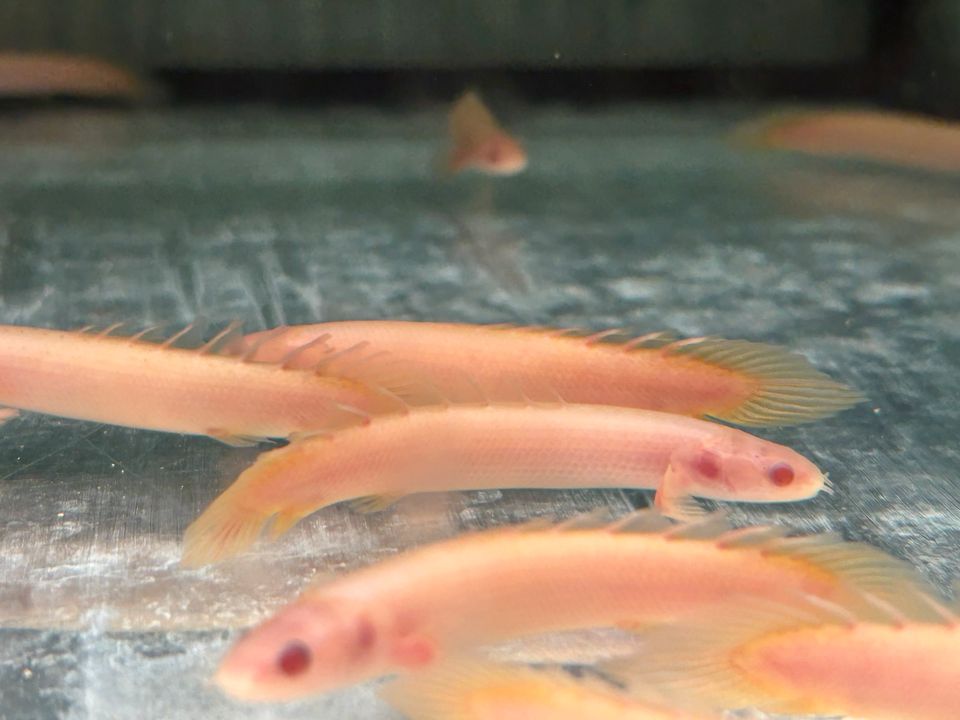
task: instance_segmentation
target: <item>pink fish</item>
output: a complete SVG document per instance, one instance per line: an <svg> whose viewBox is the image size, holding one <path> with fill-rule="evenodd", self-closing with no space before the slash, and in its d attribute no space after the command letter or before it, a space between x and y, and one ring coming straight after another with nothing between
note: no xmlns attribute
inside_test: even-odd
<svg viewBox="0 0 960 720"><path fill-rule="evenodd" d="M645 638L645 652L630 661L612 664L606 669L625 681L655 682L662 689L715 708L755 706L768 712L824 716L851 716L882 720L955 720L960 706L960 621L937 600L907 586L878 607L887 612L881 621L859 617L857 612L819 599L804 607L745 602L739 612L712 613L691 624L655 631Z"/></svg>
<svg viewBox="0 0 960 720"><path fill-rule="evenodd" d="M464 93L456 102L449 114L449 128L451 148L447 164L449 171L456 173L465 170L474 170L491 175L514 175L525 169L527 164L527 155L522 146L501 127L476 92L471 91Z"/></svg>
<svg viewBox="0 0 960 720"><path fill-rule="evenodd" d="M402 393L411 392L410 377L404 377L394 389L385 387L396 368L387 359L365 363L355 354L342 363L335 357L310 369L284 367L284 363L262 363L231 349L240 336L236 325L232 325L198 349L183 349L175 345L192 329L188 328L162 343L146 342L141 335L128 338L110 334L117 326L100 333L70 332L28 327L0 326L0 406L97 422L171 432L212 436L230 444L242 445L326 426L344 405L372 412L393 412L405 406L392 390Z"/></svg>
<svg viewBox="0 0 960 720"><path fill-rule="evenodd" d="M138 79L128 71L102 60L74 55L50 53L9 53L0 53L0 96L13 97L52 96L58 95L100 98L109 97L133 100L140 98L145 91Z"/></svg>
<svg viewBox="0 0 960 720"><path fill-rule="evenodd" d="M416 549L307 590L295 601L243 636L229 652L216 673L216 682L230 695L249 700L285 700L321 692L391 673L424 669L478 646L545 632L618 625L631 628L657 622L676 621L750 596L793 603L800 592L856 606L864 589L885 598L902 594L906 583L919 582L914 571L869 546L844 542L833 536L785 538L785 530L767 527L733 530L716 515L694 524L674 525L648 510L599 526L595 518L555 528L520 527L470 534Z"/></svg>
<svg viewBox="0 0 960 720"><path fill-rule="evenodd" d="M960 171L960 124L931 118L883 111L848 110L783 113L764 120L749 122L735 132L735 137L746 143L763 147L798 151L818 155L862 158L906 166L939 171Z"/></svg>
<svg viewBox="0 0 960 720"><path fill-rule="evenodd" d="M617 342L624 334L614 330L589 334L566 330L405 321L347 321L295 326L247 335L244 346L258 359L274 362L323 335L331 349L342 350L362 344L420 368L441 391L452 396L462 387L465 374L489 397L515 397L518 391L541 397L545 388L569 402L633 407L699 417L711 417L747 426L789 425L823 418L862 401L862 395L815 370L805 358L778 347L744 341L707 338L677 340L662 332ZM322 360L326 347L303 351L298 359L308 365Z"/></svg>
<svg viewBox="0 0 960 720"><path fill-rule="evenodd" d="M334 503L359 498L366 509L380 509L404 495L420 492L506 488L626 487L656 489L656 506L672 517L686 517L700 512L691 495L726 501L784 502L810 498L825 487L825 478L812 462L790 449L727 426L678 415L597 405L533 404L520 402L509 404L467 404L413 408L409 412L373 418L355 413L346 415L342 429L300 439L263 455L186 530L183 563L196 565L223 559L249 547L272 518L271 535L275 538L306 515Z"/></svg>

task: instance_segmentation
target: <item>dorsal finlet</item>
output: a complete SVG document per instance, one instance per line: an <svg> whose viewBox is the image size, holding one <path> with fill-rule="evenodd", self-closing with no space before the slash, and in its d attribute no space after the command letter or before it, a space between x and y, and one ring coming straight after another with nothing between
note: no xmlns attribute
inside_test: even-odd
<svg viewBox="0 0 960 720"><path fill-rule="evenodd" d="M309 350L318 346L326 346L327 342L331 337L329 333L324 333L310 341L294 348L282 356L277 363L282 369L298 369L303 366L298 366L296 361L304 352ZM255 348L259 348L260 344L259 342Z"/></svg>
<svg viewBox="0 0 960 720"><path fill-rule="evenodd" d="M197 350L198 354L221 354L236 342L242 338L241 328L243 323L239 320L232 320L225 327Z"/></svg>

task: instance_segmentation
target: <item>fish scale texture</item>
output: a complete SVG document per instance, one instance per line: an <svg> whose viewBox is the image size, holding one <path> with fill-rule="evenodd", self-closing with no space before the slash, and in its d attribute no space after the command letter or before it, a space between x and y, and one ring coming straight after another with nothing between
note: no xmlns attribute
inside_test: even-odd
<svg viewBox="0 0 960 720"><path fill-rule="evenodd" d="M634 106L574 114L517 107L502 116L530 150L531 168L515 178L437 180L430 170L444 128L443 113L287 112L258 108L129 113L50 110L0 116L0 322L64 328L129 319L144 323L242 319L250 329L319 320L393 318L671 330L782 343L808 355L819 368L865 392L870 403L818 424L758 433L808 454L829 471L838 493L788 507L733 507L735 522L783 521L807 531L833 529L880 546L918 565L938 583L959 573L960 511L958 416L960 337L960 216L951 179L854 163L741 153L723 144L722 135L748 108ZM223 566L188 572L177 568L181 531L256 455L208 441L27 415L0 430L0 718L141 718L222 718L274 718L274 708L234 704L206 683L233 633L295 594L309 578L375 561L402 549L471 528L608 506L621 513L643 496L616 492L487 492L404 502L380 515L360 515L338 506L308 520L281 541ZM283 708L286 718L395 718L366 685ZM590 648L572 642L559 650L589 654Z"/></svg>

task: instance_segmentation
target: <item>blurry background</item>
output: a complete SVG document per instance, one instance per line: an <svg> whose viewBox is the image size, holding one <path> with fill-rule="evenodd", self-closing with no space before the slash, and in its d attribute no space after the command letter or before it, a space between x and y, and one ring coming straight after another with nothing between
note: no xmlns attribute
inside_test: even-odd
<svg viewBox="0 0 960 720"><path fill-rule="evenodd" d="M960 111L960 91L946 79L956 75L960 61L960 4L955 0L725 0L593 0L459 0L453 3L418 0L5 0L0 3L0 50L59 51L102 57L161 80L174 98L203 99L269 98L307 101L333 98L394 103L423 95L443 97L460 89L465 78L496 78L532 97L629 98L704 95L714 97L869 98L904 107L953 115Z"/></svg>
<svg viewBox="0 0 960 720"><path fill-rule="evenodd" d="M214 320L243 319L249 329L322 320L384 318L537 324L720 335L788 345L831 375L864 391L870 402L822 423L759 433L809 455L830 472L837 494L786 506L730 505L734 522L786 522L804 532L832 529L903 557L945 588L960 572L960 445L960 206L957 201L960 145L938 134L924 140L928 159L955 159L954 171L769 151L730 142L732 128L788 106L871 106L960 118L960 0L43 0L0 0L0 322L61 328L117 322L184 324L201 315ZM360 566L434 538L533 516L565 516L602 505L620 513L648 503L643 491L488 492L406 502L368 517L338 506L309 517L286 537L221 566L186 572L178 566L182 530L256 455L203 438L174 436L26 414L0 428L0 719L258 718L362 720L396 718L367 685L278 708L233 703L207 682L234 635L289 599L311 578ZM495 113L528 150L529 167L515 178L438 174L449 104L467 85L479 88ZM584 660L612 649L608 637L526 650L520 658ZM65 56L99 59L116 67L62 64Z"/></svg>

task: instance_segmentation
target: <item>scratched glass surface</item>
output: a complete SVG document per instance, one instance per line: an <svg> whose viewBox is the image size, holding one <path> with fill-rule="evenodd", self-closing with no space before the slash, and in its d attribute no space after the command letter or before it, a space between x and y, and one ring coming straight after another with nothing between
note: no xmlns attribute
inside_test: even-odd
<svg viewBox="0 0 960 720"><path fill-rule="evenodd" d="M725 144L723 134L746 108L633 106L593 112L514 108L504 119L527 144L532 161L528 172L512 179L437 178L430 169L444 129L442 113L381 114L360 111L282 112L259 108L177 112L41 111L0 116L0 322L64 328L126 320L142 323L243 319L249 329L324 319L399 318L673 330L784 343L809 356L819 367L866 392L871 402L824 423L760 433L812 455L830 472L838 493L788 507L733 506L734 522L786 522L805 532L835 529L906 558L943 586L959 571L960 493L957 483L960 319L960 215L957 179L863 164L744 152ZM360 515L338 506L311 517L283 539L216 568L185 572L176 565L183 528L256 454L205 440L28 415L0 429L0 713L4 717L63 718L177 718L392 718L369 684L282 707L247 706L225 699L206 680L233 636L311 581L468 528L608 506L617 514L646 501L640 492L491 492L412 498L378 515ZM586 633L507 646L505 657L576 662L623 650L623 636Z"/></svg>

